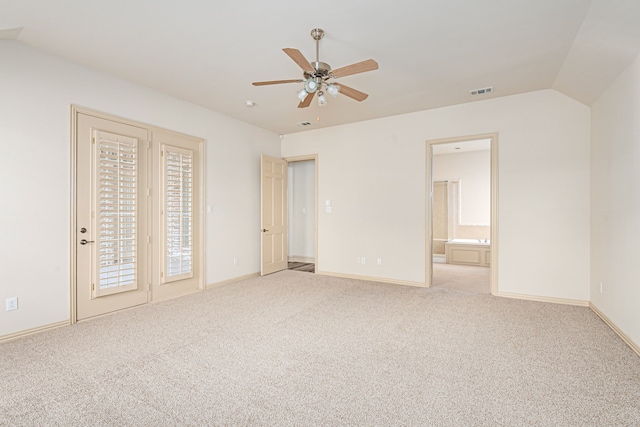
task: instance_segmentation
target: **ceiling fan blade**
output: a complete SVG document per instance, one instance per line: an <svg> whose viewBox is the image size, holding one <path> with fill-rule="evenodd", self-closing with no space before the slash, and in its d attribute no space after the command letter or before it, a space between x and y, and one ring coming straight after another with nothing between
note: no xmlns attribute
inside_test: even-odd
<svg viewBox="0 0 640 427"><path fill-rule="evenodd" d="M304 81L305 80L297 79L290 79L288 80L284 80L268 81L254 82L251 84L255 86L272 85L276 84L295 83L299 83Z"/></svg>
<svg viewBox="0 0 640 427"><path fill-rule="evenodd" d="M335 78L337 78L346 76L365 72L375 70L379 68L378 63L372 59L366 60L333 70L329 73Z"/></svg>
<svg viewBox="0 0 640 427"><path fill-rule="evenodd" d="M305 99L301 102L299 103L298 108L305 108L309 106L315 94L315 92L308 94Z"/></svg>
<svg viewBox="0 0 640 427"><path fill-rule="evenodd" d="M339 94L340 93L357 101L362 101L368 98L368 94L359 91L350 87L346 86L341 83L337 83L337 84L340 88Z"/></svg>
<svg viewBox="0 0 640 427"><path fill-rule="evenodd" d="M299 50L292 48L283 48L283 51L295 62L305 71L311 73L315 72L314 68Z"/></svg>

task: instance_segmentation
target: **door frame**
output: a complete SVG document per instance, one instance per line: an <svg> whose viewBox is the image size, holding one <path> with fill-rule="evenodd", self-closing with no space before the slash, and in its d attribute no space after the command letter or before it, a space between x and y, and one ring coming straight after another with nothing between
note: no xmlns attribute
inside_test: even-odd
<svg viewBox="0 0 640 427"><path fill-rule="evenodd" d="M70 210L69 214L70 237L69 246L70 260L69 264L70 290L70 324L78 323L77 314L77 264L76 260L77 254L78 225L76 212L77 208L77 181L78 177L77 170L77 148L78 144L77 125L77 118L79 114L88 115L133 126L142 127L150 131L158 131L176 134L182 133L102 112L73 104L70 107ZM206 224L204 211L206 190L205 186L206 178L206 139L196 138L200 140L200 156L199 167L201 172L199 182L201 190L200 195L199 224L202 235L206 236ZM205 281L205 239L201 238L198 246L199 254L199 267L197 271L200 277L199 290L203 290ZM147 264L149 269L154 265L151 258L153 251L149 250ZM151 156L148 156L149 167L152 161ZM148 303L154 301L149 297ZM182 134L193 139L193 136ZM153 244L160 244L158 241ZM151 292L151 285L148 291Z"/></svg>
<svg viewBox="0 0 640 427"><path fill-rule="evenodd" d="M432 219L433 213L433 163L432 146L434 145L487 139L491 140L490 156L491 192L490 238L491 244L491 258L490 273L491 295L498 295L498 181L498 132L457 137L428 140L426 142L426 243L425 253L426 255L425 287L432 287L433 261L433 223Z"/></svg>
<svg viewBox="0 0 640 427"><path fill-rule="evenodd" d="M289 163L296 162L314 160L314 200L315 204L314 209L314 259L315 271L318 272L318 213L319 205L318 194L319 196L318 187L318 172L319 168L318 163L318 154L305 155L286 157L282 158Z"/></svg>

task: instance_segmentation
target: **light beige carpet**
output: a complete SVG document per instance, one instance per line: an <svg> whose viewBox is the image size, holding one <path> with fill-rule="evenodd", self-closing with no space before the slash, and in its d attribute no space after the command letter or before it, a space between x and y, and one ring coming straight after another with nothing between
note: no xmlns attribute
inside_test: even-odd
<svg viewBox="0 0 640 427"><path fill-rule="evenodd" d="M432 286L467 292L491 294L490 283L490 268L485 266L475 266L441 263L433 263L433 271Z"/></svg>
<svg viewBox="0 0 640 427"><path fill-rule="evenodd" d="M350 280L286 270L266 277L250 279L162 303L154 304L0 344L0 426L204 426L325 426L631 426L640 424L640 359L588 308L497 298L489 295L434 288L429 289Z"/></svg>

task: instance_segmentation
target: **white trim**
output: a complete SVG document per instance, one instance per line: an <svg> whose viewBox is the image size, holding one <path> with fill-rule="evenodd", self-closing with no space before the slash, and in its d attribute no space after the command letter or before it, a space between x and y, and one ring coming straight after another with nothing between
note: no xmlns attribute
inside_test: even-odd
<svg viewBox="0 0 640 427"><path fill-rule="evenodd" d="M247 274L247 275L240 276L226 280L209 284L205 286L205 289L211 289L220 286L245 280L248 279L256 277L260 277L260 272L256 272L256 273Z"/></svg>
<svg viewBox="0 0 640 427"><path fill-rule="evenodd" d="M636 343L627 335L619 328L600 310L590 301L587 306L606 323L632 350L640 356L640 345Z"/></svg>
<svg viewBox="0 0 640 427"><path fill-rule="evenodd" d="M12 340L31 335L50 330L59 328L64 326L68 326L72 323L70 319L69 320L53 323L46 325L17 332L1 336L0 337L0 343L3 343Z"/></svg>
<svg viewBox="0 0 640 427"><path fill-rule="evenodd" d="M493 296L515 299L557 304L587 307L589 306L589 301L585 300L578 300L559 298L542 296L538 296L522 294L518 294L503 292L498 292Z"/></svg>
<svg viewBox="0 0 640 427"><path fill-rule="evenodd" d="M317 271L316 274L321 275L328 276L351 279L367 281L384 283L417 287L424 287L425 285L419 282L407 281L386 278L366 276L338 273L321 271Z"/></svg>

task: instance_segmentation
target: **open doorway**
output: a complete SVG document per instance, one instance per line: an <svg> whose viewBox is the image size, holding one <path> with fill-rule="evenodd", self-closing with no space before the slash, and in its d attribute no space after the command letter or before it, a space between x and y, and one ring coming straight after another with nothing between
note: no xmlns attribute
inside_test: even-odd
<svg viewBox="0 0 640 427"><path fill-rule="evenodd" d="M288 269L305 272L315 273L316 269L317 251L316 239L317 235L317 194L316 190L317 174L317 161L316 156L304 156L293 158L287 158L288 166Z"/></svg>
<svg viewBox="0 0 640 427"><path fill-rule="evenodd" d="M491 134L427 142L427 222L427 285L477 293L497 293L497 269L495 263L497 259L497 134Z"/></svg>

